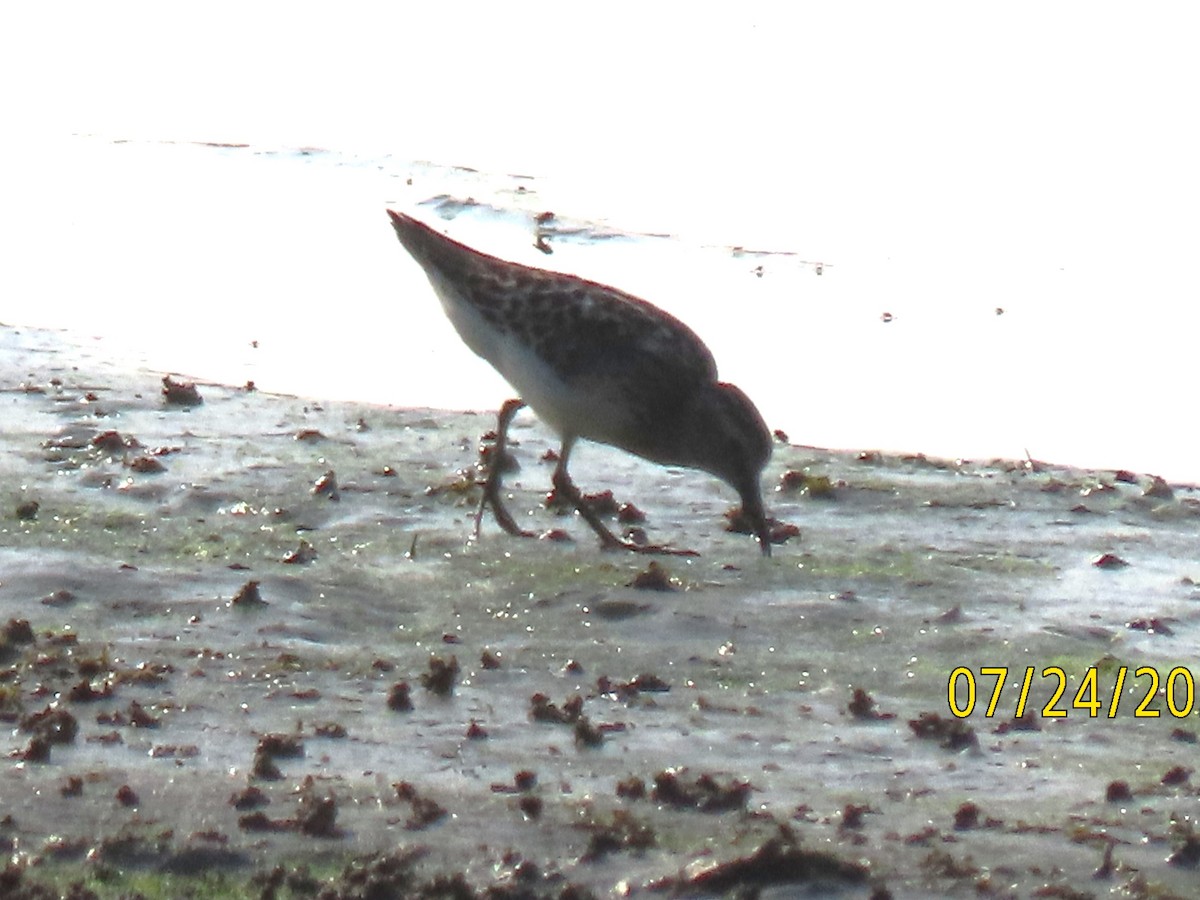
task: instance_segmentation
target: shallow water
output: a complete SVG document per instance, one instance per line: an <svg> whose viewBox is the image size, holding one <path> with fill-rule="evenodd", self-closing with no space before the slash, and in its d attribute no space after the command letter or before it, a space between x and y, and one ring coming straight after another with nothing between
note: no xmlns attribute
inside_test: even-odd
<svg viewBox="0 0 1200 900"><path fill-rule="evenodd" d="M1125 467L1200 482L1188 416L1172 386L1191 382L1187 349L1158 337L1196 329L1195 306L1180 301L1192 276L1165 245L1143 261L1099 259L1070 245L998 260L979 246L928 247L912 235L896 244L866 233L826 242L789 226L807 215L784 194L770 213L691 216L670 207L648 219L579 195L568 181L531 172L488 171L335 149L133 141L76 135L28 147L17 168L27 174L1 226L12 253L4 274L0 321L67 328L82 336L103 335L107 355L151 368L304 396L451 409L495 409L510 391L489 366L463 349L419 269L396 243L383 210L389 205L411 210L473 246L522 263L573 272L642 295L686 321L712 347L724 377L746 389L771 425L810 445L928 452L958 458L1037 458L1083 466ZM551 255L536 250L533 216L548 211L557 216L542 232ZM720 193L720 175L703 190Z"/></svg>

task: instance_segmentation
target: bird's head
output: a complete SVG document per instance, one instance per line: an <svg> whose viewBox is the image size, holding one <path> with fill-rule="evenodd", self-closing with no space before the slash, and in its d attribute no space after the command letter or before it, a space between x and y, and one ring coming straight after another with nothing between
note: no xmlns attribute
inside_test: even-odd
<svg viewBox="0 0 1200 900"><path fill-rule="evenodd" d="M720 478L736 490L741 498L743 511L752 524L764 556L771 554L770 532L761 494L761 474L772 453L772 436L756 407L743 391L731 384L716 381L698 396L690 417L690 445L695 456L694 465Z"/></svg>

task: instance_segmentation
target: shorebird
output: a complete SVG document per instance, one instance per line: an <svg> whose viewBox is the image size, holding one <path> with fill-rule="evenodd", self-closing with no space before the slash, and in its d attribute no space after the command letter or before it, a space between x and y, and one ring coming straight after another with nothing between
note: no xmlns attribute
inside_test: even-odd
<svg viewBox="0 0 1200 900"><path fill-rule="evenodd" d="M599 536L603 546L640 552L691 553L662 546L636 543L613 535L567 474L570 455L580 437L614 446L656 463L701 469L721 478L736 491L764 555L770 556L771 535L761 496L760 477L771 452L771 435L754 404L737 386L719 381L714 357L700 338L682 322L646 301L611 287L570 275L533 268L487 255L449 238L411 216L387 210L401 244L422 267L452 324L468 347L491 364L520 395L500 409L496 443L481 505L491 503L499 525L512 534L529 536L504 509L500 496L500 472L504 459L506 431L515 413L526 403L562 440L552 484Z"/></svg>

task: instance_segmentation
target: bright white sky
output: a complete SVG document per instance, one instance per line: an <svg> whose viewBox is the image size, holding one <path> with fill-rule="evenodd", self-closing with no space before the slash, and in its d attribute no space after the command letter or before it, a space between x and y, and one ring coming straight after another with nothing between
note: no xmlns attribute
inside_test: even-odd
<svg viewBox="0 0 1200 900"><path fill-rule="evenodd" d="M544 175L590 167L592 177L617 186L628 173L654 169L677 196L698 179L727 181L734 198L740 185L766 188L786 172L819 202L836 189L848 228L870 227L884 209L934 208L969 220L978 202L1000 203L999 213L1039 232L1057 223L1019 210L1027 203L1086 221L1108 210L1138 208L1140 194L1171 188L1167 176L1195 175L1196 14L1190 4L1022 3L759 3L451 4L218 3L6 4L0 22L7 122L120 136L377 148L421 158Z"/></svg>

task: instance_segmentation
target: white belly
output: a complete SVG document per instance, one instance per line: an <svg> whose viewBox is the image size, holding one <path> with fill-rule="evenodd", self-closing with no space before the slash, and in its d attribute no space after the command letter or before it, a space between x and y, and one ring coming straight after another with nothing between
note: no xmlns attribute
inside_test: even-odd
<svg viewBox="0 0 1200 900"><path fill-rule="evenodd" d="M608 443L619 437L619 410L610 410L593 397L583 397L571 389L553 369L510 333L495 329L473 305L466 301L451 283L432 271L430 280L447 316L466 345L495 368L542 421L563 436L572 435Z"/></svg>

